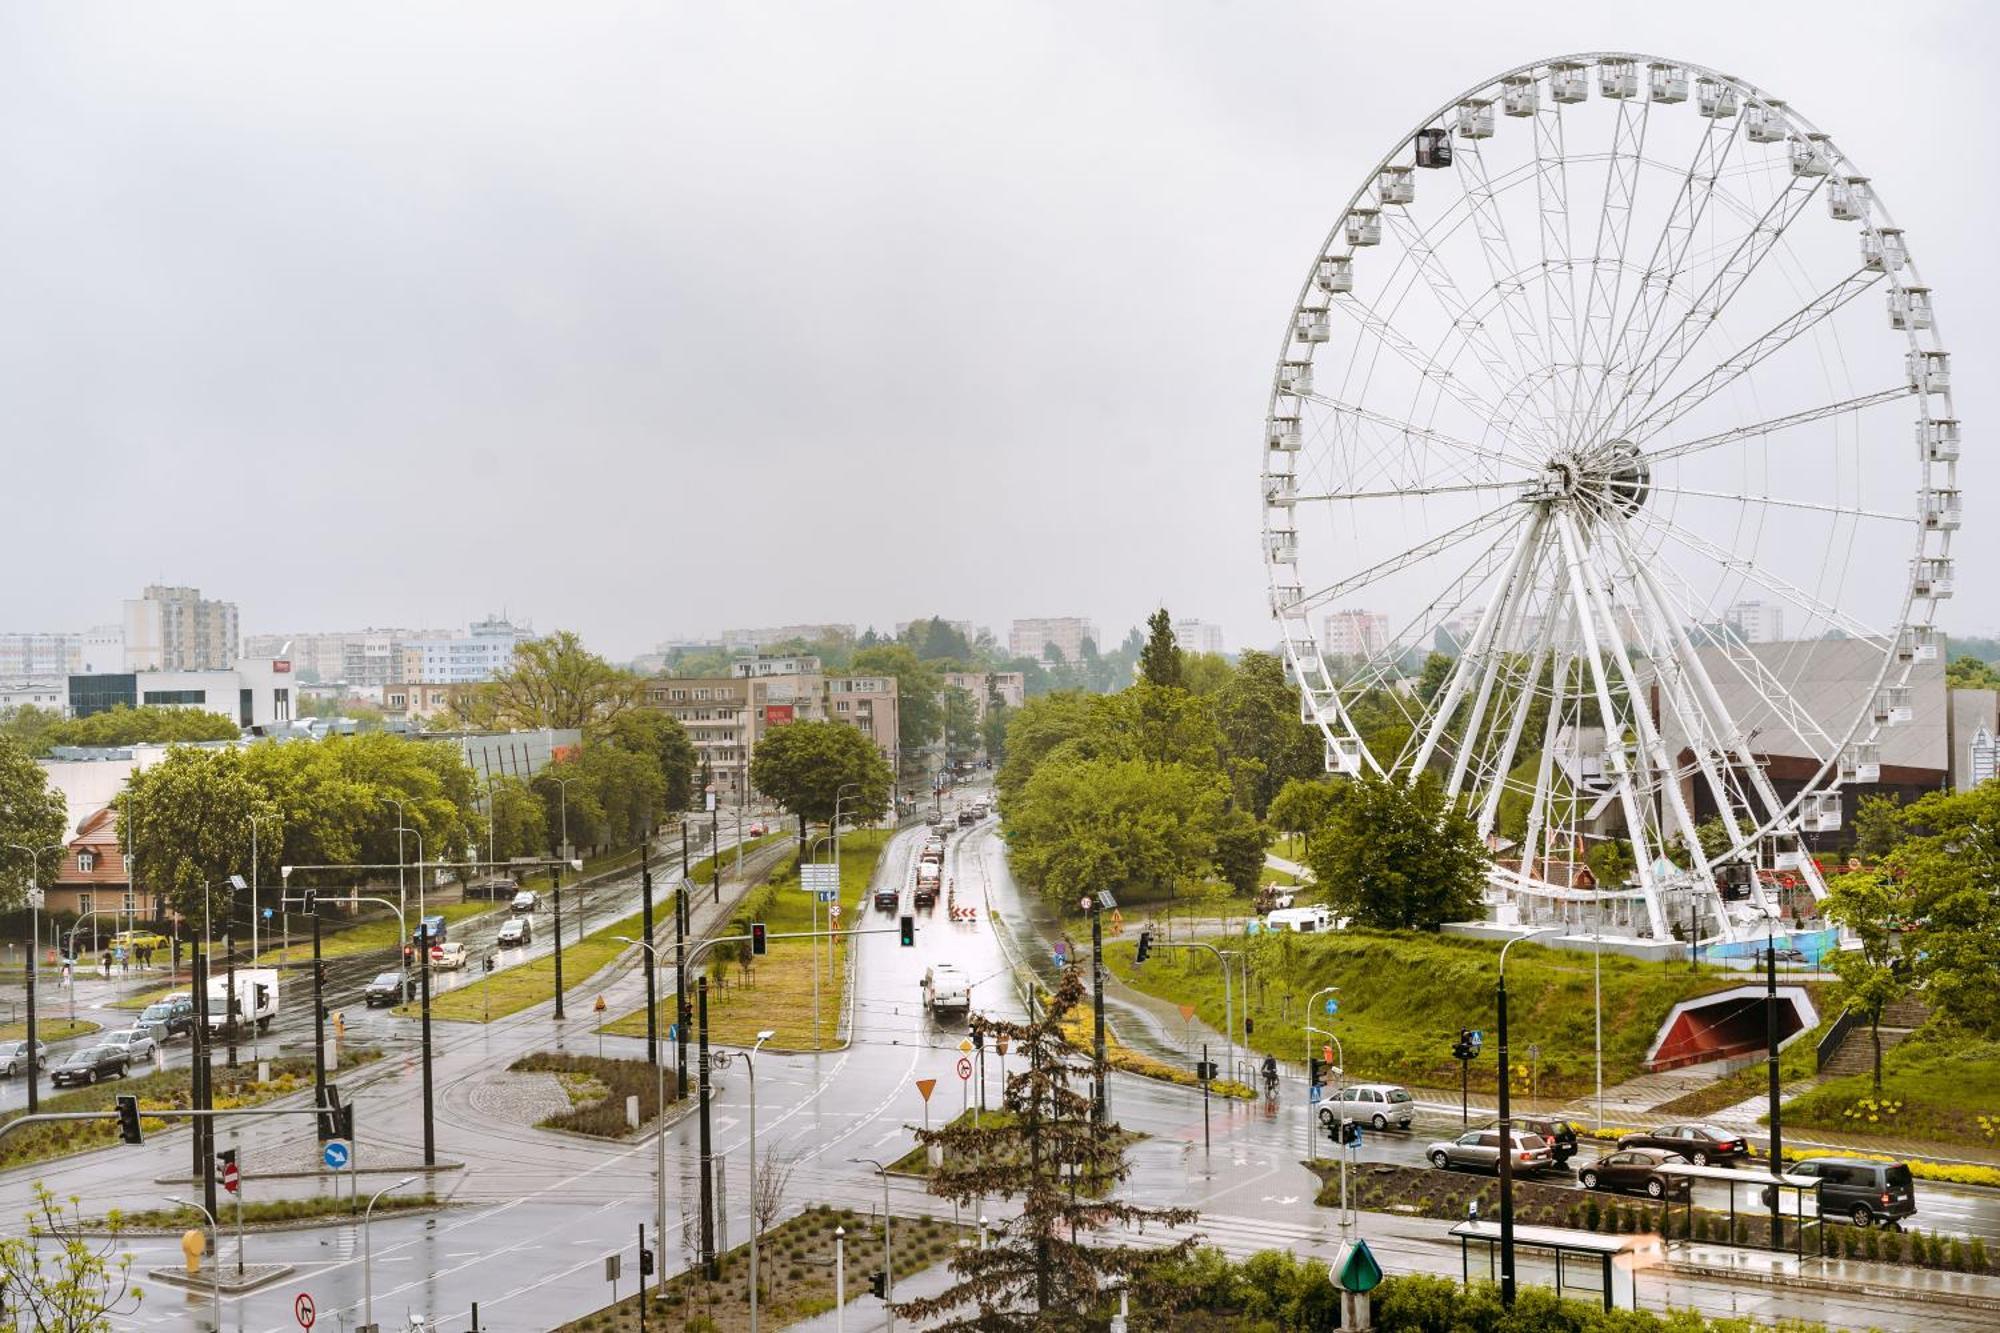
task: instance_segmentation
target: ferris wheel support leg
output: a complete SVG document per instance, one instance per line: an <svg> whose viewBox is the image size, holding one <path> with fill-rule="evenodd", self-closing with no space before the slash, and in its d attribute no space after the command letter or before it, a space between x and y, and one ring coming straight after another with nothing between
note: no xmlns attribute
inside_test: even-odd
<svg viewBox="0 0 2000 1333"><path fill-rule="evenodd" d="M1572 586L1584 651L1608 741L1617 727L1618 714L1612 700L1592 612L1577 536L1569 515L1559 513L1553 518ZM1623 746L1607 744L1607 752L1614 762L1620 802L1633 848L1636 870L1646 904L1652 938L1665 940L1670 936L1652 867L1652 854Z"/></svg>
<svg viewBox="0 0 2000 1333"><path fill-rule="evenodd" d="M1413 760L1408 779L1413 783L1427 766L1452 716L1465 694L1474 660L1483 658L1494 633L1497 618L1530 554L1538 548L1544 519L1538 514L1526 524L1499 589L1483 610L1469 649L1460 656Z"/></svg>
<svg viewBox="0 0 2000 1333"><path fill-rule="evenodd" d="M1498 807L1538 685L1543 664L1547 660L1554 621L1560 613L1560 592L1545 614L1542 634L1515 703L1512 719L1500 753L1496 759L1492 779L1478 818L1478 830L1482 839L1490 836L1497 822Z"/></svg>
<svg viewBox="0 0 2000 1333"><path fill-rule="evenodd" d="M1695 871L1705 888L1719 928L1726 936L1731 929L1713 870L1701 845L1697 827L1677 777L1677 766L1668 754L1664 742L1645 702L1646 690L1631 662L1629 651L1614 608L1596 578L1589 581L1613 651L1613 659L1626 684L1633 722L1660 778L1663 797L1675 820ZM1601 572L1590 549L1583 545L1583 553L1594 572ZM1573 539L1582 547L1582 537L1572 522L1570 530Z"/></svg>
<svg viewBox="0 0 2000 1333"><path fill-rule="evenodd" d="M1489 639L1480 687L1463 730L1447 791L1454 797L1460 793L1479 738L1500 666L1498 647L1515 624L1533 585L1533 572L1539 561L1542 543L1537 539L1530 554L1523 559L1510 586L1505 590L1506 604L1501 611L1493 634Z"/></svg>
<svg viewBox="0 0 2000 1333"><path fill-rule="evenodd" d="M1525 831L1523 865L1523 880L1527 877L1531 865L1540 867L1542 879L1547 880L1547 824L1550 813L1547 808L1553 772L1553 758L1561 722L1565 689L1572 659L1557 653L1552 674L1550 705L1545 721L1543 742L1538 762L1537 780Z"/></svg>

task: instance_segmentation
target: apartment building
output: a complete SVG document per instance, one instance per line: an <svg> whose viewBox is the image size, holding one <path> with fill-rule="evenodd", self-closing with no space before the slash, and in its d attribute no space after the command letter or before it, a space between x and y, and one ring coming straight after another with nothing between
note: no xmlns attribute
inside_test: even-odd
<svg viewBox="0 0 2000 1333"><path fill-rule="evenodd" d="M823 694L824 715L829 720L851 724L867 736L893 772L897 769L900 739L899 682L892 676L848 676L826 678Z"/></svg>
<svg viewBox="0 0 2000 1333"><path fill-rule="evenodd" d="M239 655L240 636L237 604L203 598L196 587L149 585L138 599L126 600L123 605L124 670L133 671L224 671L234 667Z"/></svg>
<svg viewBox="0 0 2000 1333"><path fill-rule="evenodd" d="M26 707L62 712L66 704L65 677L60 676L0 679L0 712Z"/></svg>
<svg viewBox="0 0 2000 1333"><path fill-rule="evenodd" d="M1365 657L1381 651L1386 645L1390 631L1389 615L1363 610L1337 610L1327 614L1323 623L1323 650L1328 657Z"/></svg>
<svg viewBox="0 0 2000 1333"><path fill-rule="evenodd" d="M1173 620L1173 627L1178 646L1185 651L1221 655L1224 651L1224 640L1220 624L1193 618Z"/></svg>
<svg viewBox="0 0 2000 1333"><path fill-rule="evenodd" d="M512 665L515 648L534 636L531 626L517 625L501 617L490 616L469 626L465 633L411 639L401 644L400 682L435 684L472 684L493 679Z"/></svg>
<svg viewBox="0 0 2000 1333"><path fill-rule="evenodd" d="M33 677L39 678L58 677L81 668L83 650L80 635L63 633L0 633L0 679L12 680Z"/></svg>
<svg viewBox="0 0 2000 1333"><path fill-rule="evenodd" d="M1103 645L1095 622L1082 616L1015 619L1009 629L1009 655L1043 660L1049 647L1054 646L1065 662L1076 662L1082 658L1082 642L1087 639L1099 648Z"/></svg>
<svg viewBox="0 0 2000 1333"><path fill-rule="evenodd" d="M972 696L978 716L982 721L988 711L990 694L997 693L1005 707L1018 708L1025 703L1025 676L1023 672L997 671L993 672L944 672L944 681L947 686L962 689Z"/></svg>
<svg viewBox="0 0 2000 1333"><path fill-rule="evenodd" d="M645 692L646 704L674 716L681 724L715 787L718 801L730 804L742 803L748 794L748 765L756 734L756 721L751 712L753 696L763 688L763 682L744 677L703 677L695 678L659 678L648 682Z"/></svg>
<svg viewBox="0 0 2000 1333"><path fill-rule="evenodd" d="M723 651L733 653L753 653L784 643L795 641L811 642L830 639L852 641L857 635L853 624L821 623L817 624L800 624L723 630L719 637Z"/></svg>
<svg viewBox="0 0 2000 1333"><path fill-rule="evenodd" d="M755 659L746 659L752 668L724 677L654 679L646 684L646 704L667 712L679 720L715 783L718 801L729 805L745 800L750 792L748 770L756 745L773 730L796 722L833 720L852 724L865 733L890 765L895 766L900 738L899 695L894 677L860 675L825 677L816 658L790 659L811 669L790 673L756 674Z"/></svg>

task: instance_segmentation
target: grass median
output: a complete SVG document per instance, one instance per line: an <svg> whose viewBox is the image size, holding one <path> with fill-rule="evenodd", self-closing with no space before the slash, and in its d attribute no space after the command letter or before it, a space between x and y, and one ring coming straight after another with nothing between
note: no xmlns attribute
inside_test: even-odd
<svg viewBox="0 0 2000 1333"><path fill-rule="evenodd" d="M483 974L478 980L432 998L431 1013L433 1020L475 1022L503 1018L555 997L555 965L553 952L525 963ZM587 934L582 940L565 943L562 948L565 995L584 985L630 947L618 936L640 937L642 914L635 913ZM655 903L656 930L659 919L672 920L671 894ZM405 1017L420 1014L420 1005L414 1002L396 1007L394 1012Z"/></svg>
<svg viewBox="0 0 2000 1333"><path fill-rule="evenodd" d="M363 1215L366 1203L341 1193L338 1197L318 1196L246 1201L241 1207L241 1219L246 1229L292 1222ZM111 1212L102 1224L119 1228L176 1232L195 1227L206 1227L206 1220L200 1210L188 1206ZM384 1193L371 1204L375 1214L445 1207L447 1203L428 1192L421 1194ZM235 1203L223 1200L221 1221L225 1234L237 1223L237 1211ZM246 1176L247 1188L256 1189L256 1176Z"/></svg>
<svg viewBox="0 0 2000 1333"><path fill-rule="evenodd" d="M765 957L750 958L746 946L720 945L710 953L709 1039L720 1045L749 1045L763 1029L776 1031L771 1047L793 1050L814 1050L814 959L819 957L819 1032L822 1045L835 1042L844 999L848 938L836 936L829 951L825 940L771 939ZM812 930L816 911L813 896L800 890L796 863L788 861L763 885L746 896L725 934L748 933L749 922L762 921L771 935ZM892 835L888 830L864 830L843 834L840 894L842 924L852 926L865 919L868 891L882 852ZM612 1021L604 1030L617 1035L645 1035L647 1017L643 1006ZM672 1021L673 999L670 993L658 1006L659 1029L663 1034ZM821 930L828 924L824 910L816 913ZM740 964L744 958L751 959L747 973Z"/></svg>
<svg viewBox="0 0 2000 1333"><path fill-rule="evenodd" d="M401 940L397 918L391 916L365 921L330 932L323 921L321 952L322 959L333 959L380 951L385 952L397 949ZM426 904L425 915L442 915L447 921L447 939L452 926L506 909L506 904L476 900L462 903ZM266 949L257 957L255 965L266 966L286 961L310 960L312 953L309 919L304 929L293 933L288 948ZM415 931L415 903L411 900L411 931Z"/></svg>
<svg viewBox="0 0 2000 1333"><path fill-rule="evenodd" d="M38 1016L36 1027L37 1040L52 1044L99 1031L103 1025L89 1020L53 1019ZM27 1036L26 1021L0 1024L0 1040L22 1040Z"/></svg>

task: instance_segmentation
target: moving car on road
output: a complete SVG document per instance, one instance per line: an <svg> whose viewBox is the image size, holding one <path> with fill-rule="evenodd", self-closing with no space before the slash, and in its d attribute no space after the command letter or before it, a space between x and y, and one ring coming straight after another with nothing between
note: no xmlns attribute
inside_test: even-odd
<svg viewBox="0 0 2000 1333"><path fill-rule="evenodd" d="M970 1010L970 982L968 977L953 964L941 963L928 968L922 983L925 1004L936 1017L949 1013L963 1014Z"/></svg>
<svg viewBox="0 0 2000 1333"><path fill-rule="evenodd" d="M137 949L170 950L173 942L167 937L151 930L120 931L108 940L108 947L115 949L124 949L128 955Z"/></svg>
<svg viewBox="0 0 2000 1333"><path fill-rule="evenodd" d="M539 895L529 890L521 890L514 895L510 904L510 910L516 914L529 914L542 910Z"/></svg>
<svg viewBox="0 0 2000 1333"><path fill-rule="evenodd" d="M1497 1129L1467 1131L1456 1139L1433 1143L1425 1154L1433 1166L1442 1169L1473 1169L1498 1171L1501 1135ZM1552 1157L1545 1141L1537 1135L1516 1131L1512 1136L1516 1171L1527 1172L1540 1170L1552 1164Z"/></svg>
<svg viewBox="0 0 2000 1333"><path fill-rule="evenodd" d="M168 1038L192 1034L195 1018L192 1000L183 995L169 997L148 1006L142 1013L139 1021Z"/></svg>
<svg viewBox="0 0 2000 1333"><path fill-rule="evenodd" d="M1558 1166L1565 1163L1578 1152L1578 1135L1575 1125L1566 1119L1528 1115L1513 1116L1513 1123L1516 1129L1539 1135L1549 1144L1553 1159Z"/></svg>
<svg viewBox="0 0 2000 1333"><path fill-rule="evenodd" d="M526 946L533 938L528 918L516 916L511 918L502 924L498 933L496 943L499 948L514 948Z"/></svg>
<svg viewBox="0 0 2000 1333"><path fill-rule="evenodd" d="M34 1044L34 1054L31 1061L29 1054L29 1044L25 1039L0 1043L0 1070L10 1077L46 1067L48 1058L47 1044L38 1040Z"/></svg>
<svg viewBox="0 0 2000 1333"><path fill-rule="evenodd" d="M1618 1149L1658 1148L1679 1154L1695 1165L1730 1165L1735 1159L1749 1157L1749 1143L1740 1135L1715 1126L1699 1123L1661 1125L1651 1131L1624 1135L1619 1140Z"/></svg>
<svg viewBox="0 0 2000 1333"><path fill-rule="evenodd" d="M405 979L403 973L391 971L378 974L364 989L363 996L366 1008L393 1006L401 1001L404 991Z"/></svg>
<svg viewBox="0 0 2000 1333"><path fill-rule="evenodd" d="M1679 1201L1688 1199L1692 1186L1690 1177L1664 1175L1658 1170L1662 1165L1687 1164L1687 1159L1679 1154L1656 1148L1635 1148L1607 1153L1580 1169L1578 1179L1585 1189L1619 1192L1642 1192L1654 1200L1670 1198Z"/></svg>
<svg viewBox="0 0 2000 1333"><path fill-rule="evenodd" d="M100 1040L100 1044L118 1049L123 1052L129 1064L153 1058L158 1048L158 1044L151 1032L144 1026L136 1024L130 1028L105 1034Z"/></svg>
<svg viewBox="0 0 2000 1333"><path fill-rule="evenodd" d="M467 961L467 947L463 942L453 941L433 946L429 953L432 967L439 970L458 970L463 968Z"/></svg>
<svg viewBox="0 0 2000 1333"><path fill-rule="evenodd" d="M1916 1211L1912 1174L1907 1164L1838 1157L1820 1157L1801 1160L1789 1168L1788 1175L1817 1177L1816 1204L1820 1217L1844 1217L1860 1228L1881 1224L1894 1227ZM1761 1193L1764 1206L1770 1208L1776 1187L1766 1186Z"/></svg>
<svg viewBox="0 0 2000 1333"><path fill-rule="evenodd" d="M1366 1123L1379 1130L1392 1127L1408 1131L1413 1122L1414 1099L1407 1089L1397 1085L1375 1084L1353 1084L1341 1089L1338 1101L1345 1118Z"/></svg>
<svg viewBox="0 0 2000 1333"><path fill-rule="evenodd" d="M124 1078L127 1072L127 1058L121 1050L107 1045L96 1045L75 1051L51 1071L51 1082L56 1086L85 1086L113 1077Z"/></svg>
<svg viewBox="0 0 2000 1333"><path fill-rule="evenodd" d="M893 911L897 908L900 895L899 890L894 884L885 882L876 888L873 901L876 909Z"/></svg>

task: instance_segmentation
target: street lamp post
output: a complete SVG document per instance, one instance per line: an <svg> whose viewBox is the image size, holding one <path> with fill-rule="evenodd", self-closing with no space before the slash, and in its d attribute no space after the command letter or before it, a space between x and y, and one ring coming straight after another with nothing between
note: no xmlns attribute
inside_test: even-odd
<svg viewBox="0 0 2000 1333"><path fill-rule="evenodd" d="M665 1138L666 1126L665 1065L656 1060L656 1158L655 1162L656 1188L656 1226L661 1246L665 1245L666 1205L666 1151ZM652 943L618 935L619 941L642 948L646 952L649 975L660 963L658 950ZM656 1268L659 1287L663 1292L665 1280L663 1247L662 1261Z"/></svg>
<svg viewBox="0 0 2000 1333"><path fill-rule="evenodd" d="M393 805L397 810L395 829L397 840L399 912L406 911L406 887L404 878L402 829L406 822L404 811L405 799L379 795L380 802ZM407 1003L409 998L407 974L400 995L401 1002Z"/></svg>
<svg viewBox="0 0 2000 1333"><path fill-rule="evenodd" d="M759 1171L756 1141L756 1097L755 1056L776 1033L770 1029L758 1032L754 1045L746 1056L748 1091L749 1156L749 1183L751 1206L751 1228L749 1270L750 1295L749 1299L750 1333L759 1333L759 1233L761 1220L759 1214Z"/></svg>
<svg viewBox="0 0 2000 1333"><path fill-rule="evenodd" d="M1779 1047L1780 1040L1777 1001L1775 941L1775 914L1766 906L1767 938L1766 963L1767 995L1766 999L1767 1023L1768 1116L1770 1125L1770 1170L1775 1179L1783 1174ZM1782 1190L1772 1188L1772 1249L1783 1249Z"/></svg>
<svg viewBox="0 0 2000 1333"><path fill-rule="evenodd" d="M1515 1273L1513 1199L1512 1194L1514 1152L1510 1098L1510 1075L1508 1005L1505 983L1505 965L1507 952L1522 940L1553 932L1553 926L1529 931L1508 941L1500 952L1496 996L1496 1021L1498 1040L1498 1101L1500 1149L1499 1153L1501 1254L1501 1293L1503 1304L1510 1307L1514 1304L1516 1282Z"/></svg>
<svg viewBox="0 0 2000 1333"><path fill-rule="evenodd" d="M1312 1027L1308 1015L1307 1026L1307 1039L1316 1033L1332 1041L1337 1059L1333 1067L1336 1083L1333 1111L1334 1122L1338 1128L1344 1130L1345 1121L1344 1090L1344 1048L1338 1036L1330 1031ZM1348 1146L1343 1132L1336 1136L1340 1181L1340 1203L1339 1224L1344 1234L1352 1222L1352 1216L1348 1204L1347 1180ZM1309 1113L1308 1122L1309 1128L1313 1118Z"/></svg>
<svg viewBox="0 0 2000 1333"><path fill-rule="evenodd" d="M427 1168L435 1165L435 1141L433 1111L433 1087L431 1021L430 953L432 942L424 915L424 884L420 873L418 927L416 934L415 961L419 972L421 1020L421 1051L423 1116L424 1163ZM401 867L401 834L407 832L418 840L420 872L426 864L422 834L399 825L399 875ZM406 972L404 982L406 1001L408 981Z"/></svg>
<svg viewBox="0 0 2000 1333"><path fill-rule="evenodd" d="M893 1306L894 1284L891 1239L889 1178L887 1168L880 1162L871 1158L855 1158L855 1162L873 1165L881 1177L884 1191L883 1217L884 1271L884 1300L887 1333L894 1333L894 1319Z"/></svg>
<svg viewBox="0 0 2000 1333"><path fill-rule="evenodd" d="M1306 1031L1302 1033L1305 1046L1304 1058L1309 1071L1311 1067L1311 1047L1312 1043L1311 1014L1323 996L1328 996L1338 993L1342 988L1338 986L1327 986L1315 991L1306 1005ZM1310 1072L1308 1078L1308 1113L1306 1117L1306 1134L1308 1142L1308 1161L1316 1160L1317 1150L1314 1132L1314 1117L1310 1109ZM1246 995L1246 1007L1249 1002Z"/></svg>
<svg viewBox="0 0 2000 1333"><path fill-rule="evenodd" d="M250 877L252 956L253 961L258 957L260 945L258 895L259 875L259 824L277 819L274 815L253 815L248 818L252 832L252 860Z"/></svg>
<svg viewBox="0 0 2000 1333"><path fill-rule="evenodd" d="M411 1176L387 1186L375 1193L364 1210L362 1229L363 1247L364 1303L363 1322L372 1328L374 1324L372 1309L372 1249L370 1241L370 1224L372 1209L382 1196L413 1183L415 1177Z"/></svg>
<svg viewBox="0 0 2000 1333"><path fill-rule="evenodd" d="M219 1232L213 1211L199 1203L172 1196L165 1196L166 1201L179 1206L195 1208L202 1213L209 1226L211 1239L211 1257L214 1266L211 1273L215 1333L223 1333L222 1313Z"/></svg>
<svg viewBox="0 0 2000 1333"><path fill-rule="evenodd" d="M40 856L51 851L61 852L66 849L60 842L37 849L25 845L9 843L8 847L26 854L30 860L29 876L31 917L31 939L26 958L25 978L26 982L26 1037L28 1045L29 1075L27 1083L27 1110L29 1114L37 1113L39 1103L38 1092L39 1076L36 1070L36 952L39 947L39 912L42 899L37 877Z"/></svg>

